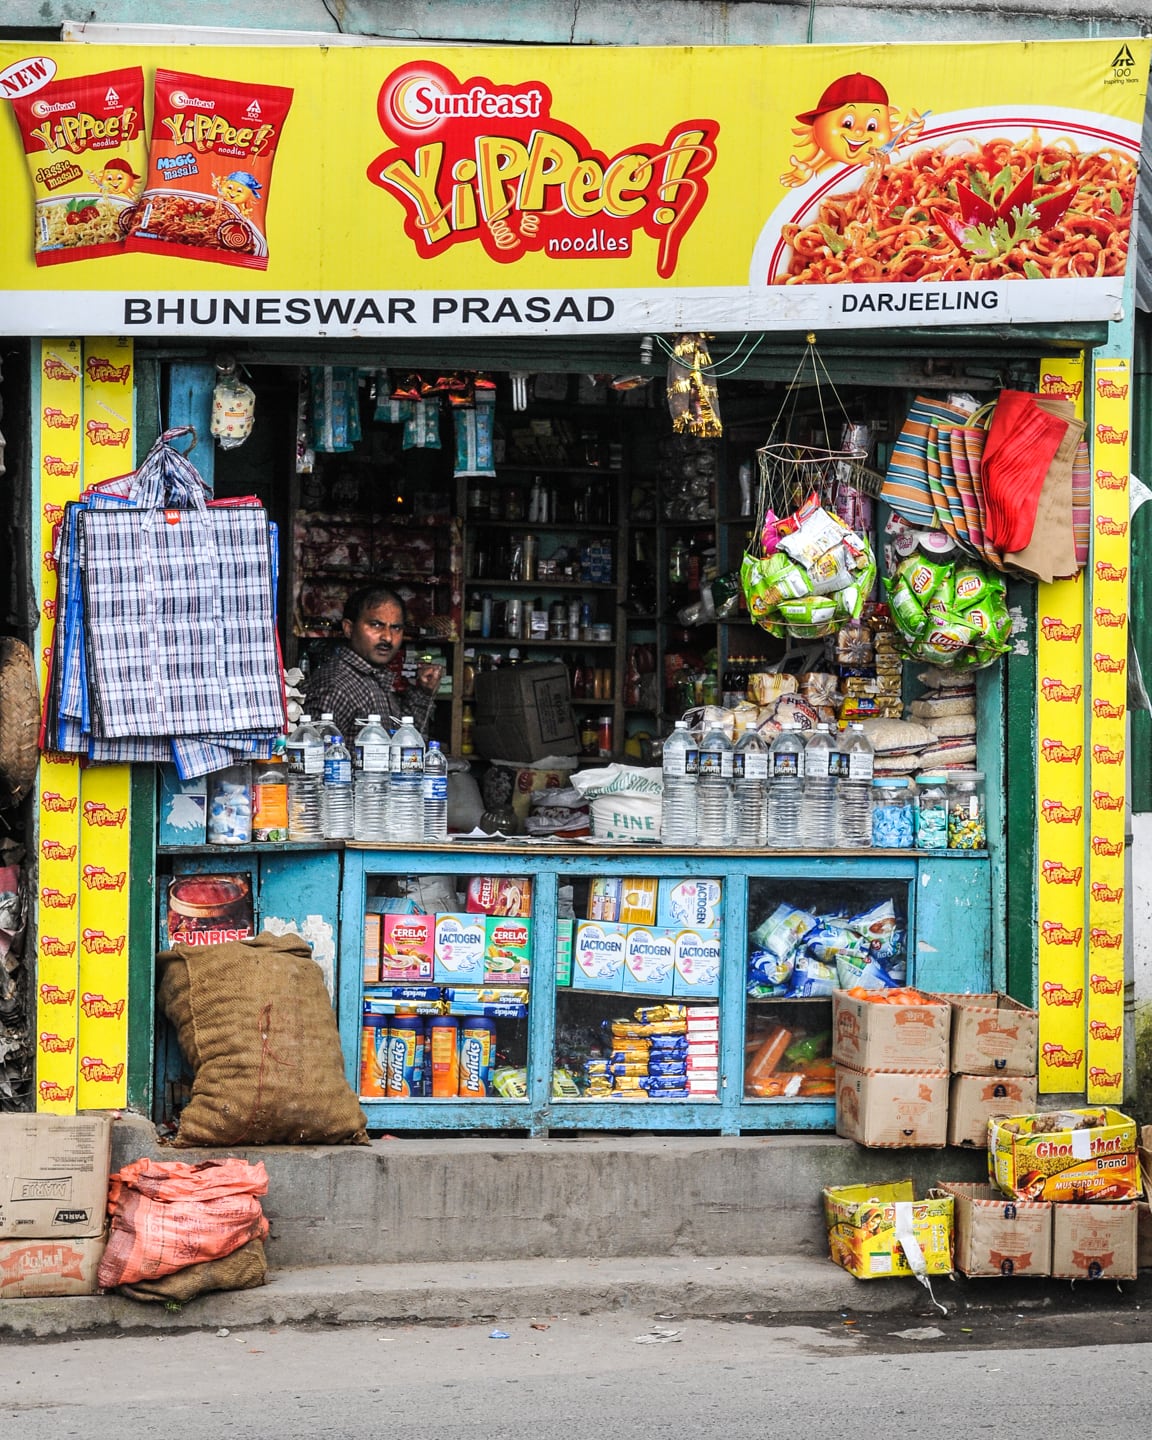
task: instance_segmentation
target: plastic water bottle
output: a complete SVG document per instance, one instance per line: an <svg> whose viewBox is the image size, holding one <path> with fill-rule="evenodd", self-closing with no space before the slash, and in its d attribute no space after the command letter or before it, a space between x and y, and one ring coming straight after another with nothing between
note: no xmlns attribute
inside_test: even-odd
<svg viewBox="0 0 1152 1440"><path fill-rule="evenodd" d="M286 745L288 764L288 827L290 841L311 841L324 839L322 802L324 747L319 731L313 726L309 716L303 715L296 729L289 735Z"/></svg>
<svg viewBox="0 0 1152 1440"><path fill-rule="evenodd" d="M847 848L866 848L872 845L871 818L871 796L874 762L873 747L860 723L852 723L838 749L843 758L837 783L839 820L839 846Z"/></svg>
<svg viewBox="0 0 1152 1440"><path fill-rule="evenodd" d="M732 841L732 807L733 745L722 728L715 726L705 733L700 744L698 794L698 844L703 847L721 848Z"/></svg>
<svg viewBox="0 0 1152 1440"><path fill-rule="evenodd" d="M793 725L784 728L773 741L769 757L769 786L767 844L775 848L800 848L802 843L803 792L805 767L805 743L799 728Z"/></svg>
<svg viewBox="0 0 1152 1440"><path fill-rule="evenodd" d="M677 720L672 735L664 741L662 758L663 772L663 787L661 843L668 846L691 847L697 844L697 814L696 810L699 755L697 744L685 721Z"/></svg>
<svg viewBox="0 0 1152 1440"><path fill-rule="evenodd" d="M354 755L354 815L353 836L358 841L369 843L385 843L389 837L390 737L379 716L374 714L356 736Z"/></svg>
<svg viewBox="0 0 1152 1440"><path fill-rule="evenodd" d="M352 838L354 821L352 767L349 752L338 732L326 737L324 750L322 804L323 829L325 838L343 840Z"/></svg>
<svg viewBox="0 0 1152 1440"><path fill-rule="evenodd" d="M828 724L820 724L807 737L805 749L805 770L802 817L802 843L805 848L823 850L835 848L837 840L837 810L836 779L831 769L833 742Z"/></svg>
<svg viewBox="0 0 1152 1440"><path fill-rule="evenodd" d="M766 842L769 745L755 728L747 726L738 740L733 755L733 801L736 845L749 848L762 848Z"/></svg>
<svg viewBox="0 0 1152 1440"><path fill-rule="evenodd" d="M319 732L325 745L330 738L337 737L344 741L344 736L334 722L333 712L322 712L319 722L315 722L315 727Z"/></svg>
<svg viewBox="0 0 1152 1440"><path fill-rule="evenodd" d="M425 756L424 741L411 716L404 716L391 741L390 768L390 841L395 844L422 843L424 835L423 781Z"/></svg>
<svg viewBox="0 0 1152 1440"><path fill-rule="evenodd" d="M448 795L447 762L438 741L431 740L426 749L424 759L423 786L423 832L425 842L442 842L447 836L447 801Z"/></svg>

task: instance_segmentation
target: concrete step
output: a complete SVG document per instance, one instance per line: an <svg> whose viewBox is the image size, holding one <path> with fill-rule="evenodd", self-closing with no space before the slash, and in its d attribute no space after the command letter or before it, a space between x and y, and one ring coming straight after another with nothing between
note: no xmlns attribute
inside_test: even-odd
<svg viewBox="0 0 1152 1440"><path fill-rule="evenodd" d="M440 1262L470 1267L479 1262L666 1256L752 1255L824 1257L826 1245L820 1197L823 1186L912 1177L919 1193L938 1181L986 1179L984 1153L962 1150L868 1150L834 1136L784 1135L738 1137L586 1134L574 1139L509 1139L444 1135L428 1139L379 1139L364 1147L238 1147L231 1152L265 1164L270 1180L264 1207L272 1227L268 1262L278 1271L307 1267ZM113 1169L144 1155L195 1162L222 1151L182 1151L158 1144L151 1123L126 1115L113 1128Z"/></svg>

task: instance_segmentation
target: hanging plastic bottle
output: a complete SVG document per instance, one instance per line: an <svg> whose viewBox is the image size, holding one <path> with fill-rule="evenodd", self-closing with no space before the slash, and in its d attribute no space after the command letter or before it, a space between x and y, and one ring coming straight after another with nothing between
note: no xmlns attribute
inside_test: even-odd
<svg viewBox="0 0 1152 1440"><path fill-rule="evenodd" d="M448 794L447 761L438 742L433 740L428 743L424 757L423 788L423 822L425 842L433 843L443 841L447 834L447 808Z"/></svg>
<svg viewBox="0 0 1152 1440"><path fill-rule="evenodd" d="M389 839L390 738L378 715L373 714L356 736L354 756L354 838L360 842L382 844Z"/></svg>
<svg viewBox="0 0 1152 1440"><path fill-rule="evenodd" d="M696 804L699 762L699 752L696 742L685 721L677 720L672 734L664 741L662 758L663 776L663 791L661 843L670 846L690 847L697 843L697 817Z"/></svg>

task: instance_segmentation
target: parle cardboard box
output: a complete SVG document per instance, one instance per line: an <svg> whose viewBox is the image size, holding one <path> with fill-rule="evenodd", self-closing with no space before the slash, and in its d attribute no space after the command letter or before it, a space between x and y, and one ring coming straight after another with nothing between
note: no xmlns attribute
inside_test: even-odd
<svg viewBox="0 0 1152 1440"><path fill-rule="evenodd" d="M949 1108L948 1145L984 1149L988 1143L988 1122L990 1118L1001 1118L1035 1111L1037 1100L1037 1080L1035 1076L1003 1076L954 1074L951 1079Z"/></svg>
<svg viewBox="0 0 1152 1440"><path fill-rule="evenodd" d="M842 1065L836 1065L836 1133L868 1147L885 1148L910 1147L944 1148L947 1138L948 1090L949 1077L947 1071L925 1072L910 1074L872 1071L860 1072Z"/></svg>
<svg viewBox="0 0 1152 1440"><path fill-rule="evenodd" d="M101 1236L105 1230L112 1123L110 1115L65 1116L0 1113L0 1239L81 1239Z"/></svg>
<svg viewBox="0 0 1152 1440"><path fill-rule="evenodd" d="M1112 1204L1057 1204L1053 1206L1052 1275L1057 1278L1132 1279L1137 1277L1137 1214L1139 1207L1136 1203Z"/></svg>
<svg viewBox="0 0 1152 1440"><path fill-rule="evenodd" d="M974 1075L992 1075L1031 1076L1036 1074L1038 1063L1038 1014L1010 997L999 993L970 995L950 994L937 996L951 1005L951 1068L954 1073Z"/></svg>
<svg viewBox="0 0 1152 1440"><path fill-rule="evenodd" d="M1048 1276L1052 1271L1052 1205L1048 1202L1015 1201L1007 1198L992 1185L942 1182L929 1195L941 1193L953 1196L955 1208L955 1264L962 1273L971 1277L1006 1276Z"/></svg>
<svg viewBox="0 0 1152 1440"><path fill-rule="evenodd" d="M922 1273L930 1276L948 1274L952 1269L954 1200L950 1194L917 1201L910 1178L894 1182L825 1188L822 1193L831 1259L859 1279L888 1278Z"/></svg>
<svg viewBox="0 0 1152 1440"><path fill-rule="evenodd" d="M96 1294L98 1287L96 1273L106 1245L105 1235L60 1239L36 1239L0 1240L0 1300Z"/></svg>
<svg viewBox="0 0 1152 1440"><path fill-rule="evenodd" d="M840 990L833 992L833 1060L856 1070L910 1073L948 1071L951 1018L951 1006L944 1002L908 1006L856 1000Z"/></svg>
<svg viewBox="0 0 1152 1440"><path fill-rule="evenodd" d="M1125 1202L1138 1199L1142 1193L1136 1150L1136 1127L1133 1121L1112 1107L1089 1107L989 1120L989 1175L992 1182L1011 1198L1071 1203L1094 1202Z"/></svg>

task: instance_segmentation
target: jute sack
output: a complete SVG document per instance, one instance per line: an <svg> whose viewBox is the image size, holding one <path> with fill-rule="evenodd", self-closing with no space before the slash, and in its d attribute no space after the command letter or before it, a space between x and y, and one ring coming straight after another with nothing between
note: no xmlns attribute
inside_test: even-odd
<svg viewBox="0 0 1152 1440"><path fill-rule="evenodd" d="M254 1238L226 1257L194 1264L176 1272L154 1279L119 1286L120 1292L138 1300L149 1302L185 1303L202 1294L214 1291L255 1288L266 1283L267 1265L263 1241Z"/></svg>
<svg viewBox="0 0 1152 1440"><path fill-rule="evenodd" d="M367 1144L366 1118L345 1078L336 1021L322 975L306 941L295 935L275 936L265 931L255 938L206 946L180 945L159 954L159 1005L176 1029L181 1047L194 1072L192 1097L181 1114L176 1146L224 1146L278 1144Z"/></svg>

